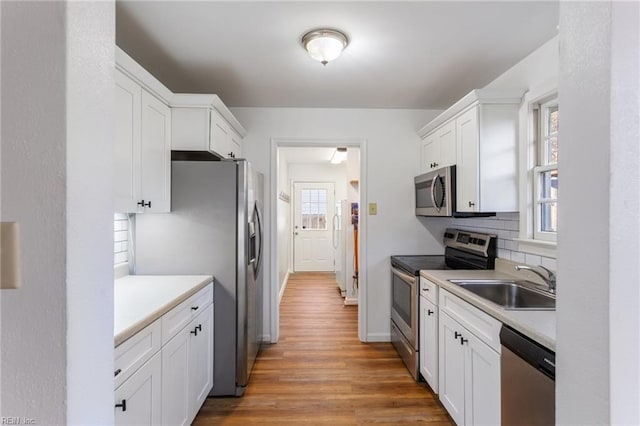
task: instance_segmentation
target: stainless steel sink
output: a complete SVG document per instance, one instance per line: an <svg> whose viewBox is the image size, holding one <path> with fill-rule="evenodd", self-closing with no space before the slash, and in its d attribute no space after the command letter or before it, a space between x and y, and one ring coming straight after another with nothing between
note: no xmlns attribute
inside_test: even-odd
<svg viewBox="0 0 640 426"><path fill-rule="evenodd" d="M555 296L547 292L537 289L534 283L527 281L505 280L482 280L463 279L459 280L448 280L452 283L461 287L508 310L555 310L556 304Z"/></svg>

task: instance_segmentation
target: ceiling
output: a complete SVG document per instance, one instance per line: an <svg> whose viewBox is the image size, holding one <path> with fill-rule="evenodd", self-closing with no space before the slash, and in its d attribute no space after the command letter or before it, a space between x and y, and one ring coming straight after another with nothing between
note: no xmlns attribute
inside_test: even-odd
<svg viewBox="0 0 640 426"><path fill-rule="evenodd" d="M367 1L330 2L166 1L116 1L116 43L174 92L215 93L230 107L295 107L444 109L473 89L483 87L538 47L557 34L558 2L530 1L410 1L371 2ZM302 48L300 40L307 31L324 26L339 29L346 33L350 42L341 57L325 66L311 59Z"/></svg>

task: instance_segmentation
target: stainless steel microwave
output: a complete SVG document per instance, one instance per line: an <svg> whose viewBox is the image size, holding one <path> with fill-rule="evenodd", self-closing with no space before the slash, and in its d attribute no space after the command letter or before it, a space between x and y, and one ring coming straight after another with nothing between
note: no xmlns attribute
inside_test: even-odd
<svg viewBox="0 0 640 426"><path fill-rule="evenodd" d="M456 172L456 165L444 167L415 177L415 212L416 216L453 216L456 210L455 204Z"/></svg>

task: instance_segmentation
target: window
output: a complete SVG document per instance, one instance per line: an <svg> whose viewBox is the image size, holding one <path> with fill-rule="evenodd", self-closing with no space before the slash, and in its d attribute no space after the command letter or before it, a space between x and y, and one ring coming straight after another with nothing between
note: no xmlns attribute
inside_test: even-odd
<svg viewBox="0 0 640 426"><path fill-rule="evenodd" d="M534 122L538 124L536 161L533 171L533 197L534 239L551 241L555 241L558 229L558 147L559 111L557 97L538 105L534 112Z"/></svg>
<svg viewBox="0 0 640 426"><path fill-rule="evenodd" d="M306 230L327 230L327 189L303 189L301 192L302 200L301 204L302 228Z"/></svg>

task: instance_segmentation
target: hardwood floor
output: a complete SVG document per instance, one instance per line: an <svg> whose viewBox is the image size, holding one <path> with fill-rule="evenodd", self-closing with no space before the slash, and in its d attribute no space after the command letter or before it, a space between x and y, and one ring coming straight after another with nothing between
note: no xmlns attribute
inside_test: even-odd
<svg viewBox="0 0 640 426"><path fill-rule="evenodd" d="M277 344L263 346L257 360L245 395L240 398L208 398L194 421L194 425L322 424L359 425L372 423L397 425L419 423L428 423L434 425L453 425L451 419L427 386L413 380L390 343L361 343L358 338L357 306L344 306L332 273L298 273L290 275L280 308L280 338Z"/></svg>

